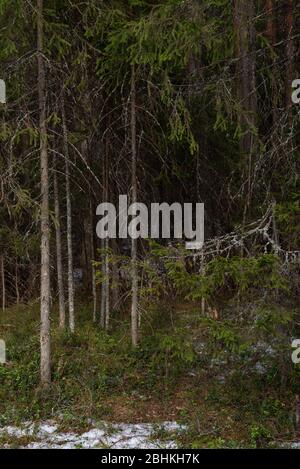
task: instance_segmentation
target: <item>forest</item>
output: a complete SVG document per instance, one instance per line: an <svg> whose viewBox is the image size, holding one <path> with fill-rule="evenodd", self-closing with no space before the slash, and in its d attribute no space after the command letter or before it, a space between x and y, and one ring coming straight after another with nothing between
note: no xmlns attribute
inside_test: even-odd
<svg viewBox="0 0 300 469"><path fill-rule="evenodd" d="M0 0L0 448L300 448L300 158L300 3L291 0ZM187 232L181 233L183 211L188 205L199 208L199 218L190 218L190 232L200 219L201 206L204 214L204 240L188 246ZM111 222L115 236L100 235ZM158 226L160 221L166 221L169 206L169 230ZM136 220L133 237L133 215L143 217L144 225ZM122 211L128 211L127 226L122 226Z"/></svg>

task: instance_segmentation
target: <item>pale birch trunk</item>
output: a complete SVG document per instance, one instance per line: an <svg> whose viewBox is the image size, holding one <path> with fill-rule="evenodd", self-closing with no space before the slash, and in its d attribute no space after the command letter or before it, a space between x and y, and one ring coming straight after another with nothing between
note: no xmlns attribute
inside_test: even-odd
<svg viewBox="0 0 300 469"><path fill-rule="evenodd" d="M72 210L71 201L70 178L69 156L68 145L68 140L66 120L65 112L64 99L62 99L62 114L63 136L65 163L66 194L67 216L67 242L68 264L68 303L69 323L70 331L73 332L75 331L75 324L74 301L74 292L73 269L73 259L72 236Z"/></svg>
<svg viewBox="0 0 300 469"><path fill-rule="evenodd" d="M63 281L62 249L61 232L60 215L59 194L56 167L54 167L54 193L55 215L56 244L56 255L57 277L58 292L59 306L59 328L65 328L65 299Z"/></svg>
<svg viewBox="0 0 300 469"><path fill-rule="evenodd" d="M37 45L38 53L37 57L38 63L38 87L39 109L40 152L41 178L41 324L40 335L41 357L41 382L43 386L48 386L51 381L51 372L50 323L50 238L49 215L49 185L48 162L47 140L46 117L46 101L45 78L45 68L43 55L43 0L37 0Z"/></svg>
<svg viewBox="0 0 300 469"><path fill-rule="evenodd" d="M136 93L135 70L135 66L132 64L131 87L131 140L132 160L131 164L132 178L132 193L131 202L136 204L137 200L137 155L136 132ZM138 341L138 280L137 257L137 240L132 238L131 245L131 264L132 284L131 325L132 345L137 347Z"/></svg>

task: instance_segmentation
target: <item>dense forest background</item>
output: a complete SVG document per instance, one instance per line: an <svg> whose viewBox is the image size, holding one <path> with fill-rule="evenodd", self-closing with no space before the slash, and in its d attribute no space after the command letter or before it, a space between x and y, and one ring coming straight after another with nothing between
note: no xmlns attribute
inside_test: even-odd
<svg viewBox="0 0 300 469"><path fill-rule="evenodd" d="M198 421L214 422L226 408L235 409L228 427L231 440L242 438L256 446L283 435L290 438L300 422L299 368L291 362L291 342L299 332L299 240L300 236L299 135L299 104L292 103L293 81L299 77L300 10L296 0L130 0L126 1L0 0L0 77L6 81L7 103L0 106L0 208L1 336L7 341L8 365L1 370L5 422L15 417L16 412L33 417L52 414L54 403L79 415L115 416L106 397L136 390L143 396L154 389L154 397L133 396L131 400L143 410L150 398L152 420L160 416L188 418L194 427L183 444L205 445L212 430L204 431ZM127 194L130 202L201 202L205 204L205 245L200 251L187 251L179 240L101 240L96 235L96 206L103 201L118 204L118 194ZM228 431L226 422L221 430L214 430L214 445L221 446ZM209 406L222 409L217 417L210 413ZM12 389L21 396L9 404ZM190 388L190 395L183 397L175 393ZM91 407L78 401L83 393ZM157 411L162 394L165 407ZM42 381L41 394L33 393ZM219 372L227 368L226 380ZM233 427L242 435L230 434ZM86 384L81 389L77 376Z"/></svg>

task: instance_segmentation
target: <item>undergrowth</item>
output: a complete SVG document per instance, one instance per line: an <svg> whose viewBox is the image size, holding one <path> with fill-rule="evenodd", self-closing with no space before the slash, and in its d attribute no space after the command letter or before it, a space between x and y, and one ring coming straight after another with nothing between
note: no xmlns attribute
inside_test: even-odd
<svg viewBox="0 0 300 469"><path fill-rule="evenodd" d="M62 426L82 428L88 426L89 419L133 422L175 420L187 424L187 431L181 435L179 445L187 447L247 447L272 445L276 440L289 440L295 437L294 424L295 396L299 391L299 368L290 361L289 325L298 312L292 308L260 304L240 307L240 312L232 315L233 305L229 305L218 320L202 316L196 303L153 306L142 319L142 341L136 349L132 349L129 336L130 324L124 312L115 315L108 333L91 322L91 305L82 303L77 310L77 330L73 335L66 331L60 331L57 325L57 311L52 312L52 386L46 395L39 387L39 306L35 304L7 309L0 319L0 337L6 341L8 364L0 366L0 424L19 424L25 420L60 419Z"/></svg>

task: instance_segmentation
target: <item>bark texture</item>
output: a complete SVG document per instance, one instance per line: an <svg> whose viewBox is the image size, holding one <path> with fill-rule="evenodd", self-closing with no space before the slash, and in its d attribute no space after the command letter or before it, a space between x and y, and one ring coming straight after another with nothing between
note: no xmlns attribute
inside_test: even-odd
<svg viewBox="0 0 300 469"><path fill-rule="evenodd" d="M59 193L57 176L56 167L54 169L54 193L55 215L56 244L56 259L57 281L58 290L59 308L59 324L60 328L65 328L65 299L63 281L63 275L62 252L61 227L60 212Z"/></svg>
<svg viewBox="0 0 300 469"><path fill-rule="evenodd" d="M131 169L132 175L131 200L132 204L137 202L137 150L136 127L136 88L135 65L132 66L131 87L131 144L132 156ZM138 279L137 256L137 239L132 238L131 247L131 261L132 283L131 317L131 325L132 345L137 347L138 341Z"/></svg>
<svg viewBox="0 0 300 469"><path fill-rule="evenodd" d="M66 119L65 110L64 99L62 99L62 115L63 137L64 148L65 164L66 192L67 220L67 242L68 264L68 303L69 323L69 327L72 333L75 331L75 323L74 300L74 291L73 268L73 258L72 235L72 209L71 200L70 177L70 167L69 160L68 141L68 137Z"/></svg>
<svg viewBox="0 0 300 469"><path fill-rule="evenodd" d="M41 324L40 335L41 357L41 384L45 386L49 385L51 381L51 366L50 362L51 358L50 337L50 238L49 215L49 184L48 161L46 113L45 65L43 55L43 37L44 33L43 29L43 0L37 0L37 45L38 53L37 57L38 63L38 90L39 112L40 148L41 184Z"/></svg>

